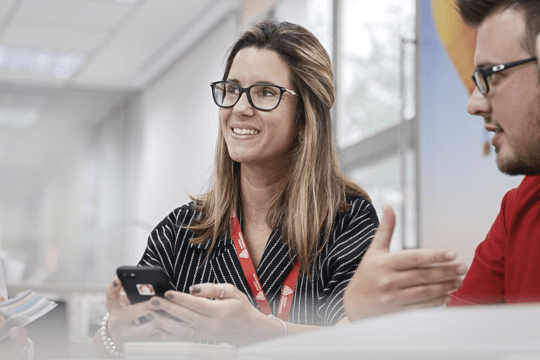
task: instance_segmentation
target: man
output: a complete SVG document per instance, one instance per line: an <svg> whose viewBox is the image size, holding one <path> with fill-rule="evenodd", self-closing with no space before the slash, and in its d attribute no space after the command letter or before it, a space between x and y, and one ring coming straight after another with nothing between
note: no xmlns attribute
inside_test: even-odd
<svg viewBox="0 0 540 360"><path fill-rule="evenodd" d="M32 342L28 337L28 335L25 329L17 326L12 326L9 331L9 337L0 342L0 359L24 359L33 360L33 346ZM0 260L0 303L8 298L1 258ZM5 325L5 319L0 312L0 329Z"/></svg>
<svg viewBox="0 0 540 360"><path fill-rule="evenodd" d="M486 238L478 247L474 260L460 288L450 294L451 300L447 305L463 305L516 302L540 302L540 76L535 55L537 50L536 39L540 29L540 0L456 0L464 22L477 29L474 78L477 85L470 99L467 109L470 113L484 118L487 130L496 133L492 141L496 150L498 168L509 175L525 174L525 178L519 187L507 193L502 203L501 211ZM450 252L446 261L441 250L415 250L393 254L387 252L396 218L388 208L374 239L345 292L344 304L348 317L354 320L369 316L416 307L434 306L443 302L457 275L465 273L463 267L448 262L452 256ZM375 266L385 273L386 282L367 278L365 268Z"/></svg>
<svg viewBox="0 0 540 360"><path fill-rule="evenodd" d="M477 85L470 98L467 108L468 113L484 117L486 130L496 133L491 141L496 150L497 164L501 172L511 175L526 175L519 187L508 192L503 199L500 212L486 238L477 248L472 265L460 288L451 295L450 305L540 302L540 94L540 76L538 67L536 39L540 29L540 0L458 0L457 4L463 20L469 25L477 28L474 81Z"/></svg>

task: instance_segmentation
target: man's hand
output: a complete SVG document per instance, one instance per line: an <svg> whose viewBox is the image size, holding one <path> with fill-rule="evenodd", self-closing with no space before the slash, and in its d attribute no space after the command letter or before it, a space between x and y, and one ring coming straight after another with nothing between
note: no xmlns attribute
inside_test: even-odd
<svg viewBox="0 0 540 360"><path fill-rule="evenodd" d="M461 285L461 279L467 269L465 264L452 262L456 257L455 252L447 250L420 249L406 250L396 253L390 253L389 248L395 225L395 215L390 207L386 206L383 210L383 218L370 246L360 263L344 294L344 305L348 319L355 320L408 309L439 306L447 302L449 293Z"/></svg>
<svg viewBox="0 0 540 360"><path fill-rule="evenodd" d="M9 337L3 340L0 344L0 359L13 359L18 358L23 351L27 345L29 341L27 331L23 328L16 326L12 326L9 331ZM5 326L5 319L0 312L0 327ZM0 297L0 302L5 300L1 295Z"/></svg>

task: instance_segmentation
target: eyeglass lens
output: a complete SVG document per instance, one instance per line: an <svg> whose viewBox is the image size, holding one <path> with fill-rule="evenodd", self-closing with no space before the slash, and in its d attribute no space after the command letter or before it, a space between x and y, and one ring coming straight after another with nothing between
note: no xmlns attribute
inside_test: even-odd
<svg viewBox="0 0 540 360"><path fill-rule="evenodd" d="M256 85L248 88L249 95L254 106L262 110L271 110L277 106L281 97L281 90L279 87L270 85ZM238 102L241 91L240 87L238 85L231 83L221 82L216 84L213 88L215 100L218 106L229 107L233 106Z"/></svg>
<svg viewBox="0 0 540 360"><path fill-rule="evenodd" d="M488 86L486 82L486 80L481 71L475 71L473 75L474 77L475 84L476 84L480 92L485 95L488 91Z"/></svg>

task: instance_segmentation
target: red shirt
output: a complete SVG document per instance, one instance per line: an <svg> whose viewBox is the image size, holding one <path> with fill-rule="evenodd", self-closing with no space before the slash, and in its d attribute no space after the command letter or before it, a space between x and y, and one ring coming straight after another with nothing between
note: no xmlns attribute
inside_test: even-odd
<svg viewBox="0 0 540 360"><path fill-rule="evenodd" d="M540 302L540 176L526 176L518 187L509 191L503 198L500 211L485 240L477 247L472 264L460 288L452 293L448 306L482 304Z"/></svg>

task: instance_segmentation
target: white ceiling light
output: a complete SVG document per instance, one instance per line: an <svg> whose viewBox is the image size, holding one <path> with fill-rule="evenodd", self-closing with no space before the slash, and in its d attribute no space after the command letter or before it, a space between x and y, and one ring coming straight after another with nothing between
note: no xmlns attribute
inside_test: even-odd
<svg viewBox="0 0 540 360"><path fill-rule="evenodd" d="M41 76L51 76L57 78L64 79L68 78L82 67L86 62L86 56L82 53L62 51L48 51L25 48L20 48L0 45L0 71L6 71L21 74Z"/></svg>

